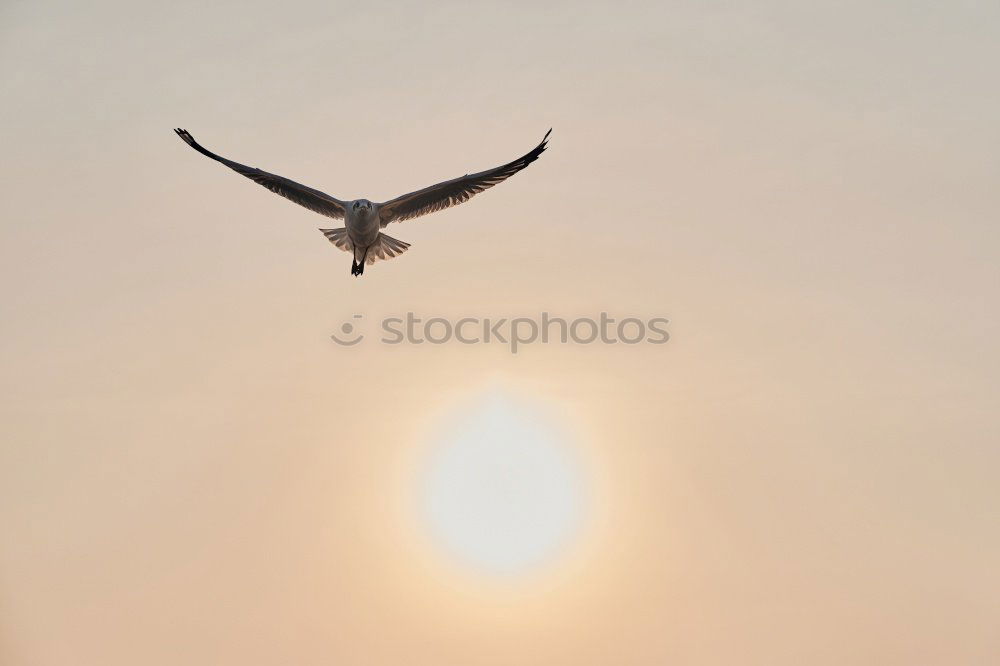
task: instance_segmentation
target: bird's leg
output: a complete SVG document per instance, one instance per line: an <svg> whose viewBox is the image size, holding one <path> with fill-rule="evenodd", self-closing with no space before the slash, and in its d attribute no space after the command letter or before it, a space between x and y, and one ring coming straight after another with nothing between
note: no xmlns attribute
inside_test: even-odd
<svg viewBox="0 0 1000 666"><path fill-rule="evenodd" d="M358 275L363 274L367 256L370 246L365 249L365 251L361 261L358 266Z"/></svg>
<svg viewBox="0 0 1000 666"><path fill-rule="evenodd" d="M358 269L358 265L356 261L352 259L351 275L356 276L360 275L360 271Z"/></svg>

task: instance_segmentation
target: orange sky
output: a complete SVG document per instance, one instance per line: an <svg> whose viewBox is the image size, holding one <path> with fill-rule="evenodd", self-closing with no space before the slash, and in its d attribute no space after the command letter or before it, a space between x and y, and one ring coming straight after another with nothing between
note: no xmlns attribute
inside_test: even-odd
<svg viewBox="0 0 1000 666"><path fill-rule="evenodd" d="M994 663L999 659L1000 533L996 526L998 324L998 10L975 2L917 8L913 3L353 3L5 3L0 9L0 220L0 359L3 365L0 429L0 662L10 666L171 664L645 665ZM591 501L574 541L539 571L502 581L454 565L427 534L411 507L414 480L433 432L467 401L498 385L569 426ZM170 130L185 126L209 149L346 198L383 199L520 156L552 126L550 150L524 172L462 206L390 228L411 249L351 279L350 260L315 231L331 224L192 152ZM356 312L371 321L409 311L440 316L668 316L671 341L663 346L535 345L514 356L501 346L336 346L327 337Z"/></svg>

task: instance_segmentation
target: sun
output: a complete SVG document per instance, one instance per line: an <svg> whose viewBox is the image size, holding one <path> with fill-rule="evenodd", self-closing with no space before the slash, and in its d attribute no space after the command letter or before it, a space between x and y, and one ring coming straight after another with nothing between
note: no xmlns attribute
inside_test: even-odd
<svg viewBox="0 0 1000 666"><path fill-rule="evenodd" d="M582 521L585 495L580 467L565 433L536 408L506 395L491 394L469 409L464 409L444 428L432 450L423 474L421 492L423 513L436 542L455 559L468 566L495 575L516 575L549 563L571 540Z"/></svg>

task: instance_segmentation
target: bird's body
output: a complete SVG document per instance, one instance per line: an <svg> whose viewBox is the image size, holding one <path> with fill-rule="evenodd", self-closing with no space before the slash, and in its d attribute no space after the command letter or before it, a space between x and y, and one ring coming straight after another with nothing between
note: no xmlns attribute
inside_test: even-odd
<svg viewBox="0 0 1000 666"><path fill-rule="evenodd" d="M381 232L390 222L400 222L463 203L476 194L501 182L534 161L545 149L550 130L538 146L520 158L502 166L447 181L380 203L362 199L344 201L277 175L231 161L203 148L186 130L176 129L176 133L194 149L264 186L271 191L325 216L344 220L345 227L320 230L336 247L353 254L352 275L363 275L365 265L392 258L404 252L410 245Z"/></svg>
<svg viewBox="0 0 1000 666"><path fill-rule="evenodd" d="M354 261L360 266L364 266L367 252L376 242L380 233L381 226L379 222L377 208L370 202L366 200L355 200L347 209L345 217L345 227L347 235L353 246Z"/></svg>
<svg viewBox="0 0 1000 666"><path fill-rule="evenodd" d="M359 200L351 204L358 203L358 208L354 211L353 206L348 208L345 218L345 227L350 238L356 247L368 247L374 243L380 231L377 206L366 200Z"/></svg>

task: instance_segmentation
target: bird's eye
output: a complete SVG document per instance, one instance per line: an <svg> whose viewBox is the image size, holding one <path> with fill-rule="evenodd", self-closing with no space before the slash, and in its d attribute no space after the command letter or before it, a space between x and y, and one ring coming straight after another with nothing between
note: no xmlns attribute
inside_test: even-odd
<svg viewBox="0 0 1000 666"><path fill-rule="evenodd" d="M353 206L353 207L355 210L359 207L359 203L357 202L355 202Z"/></svg>

